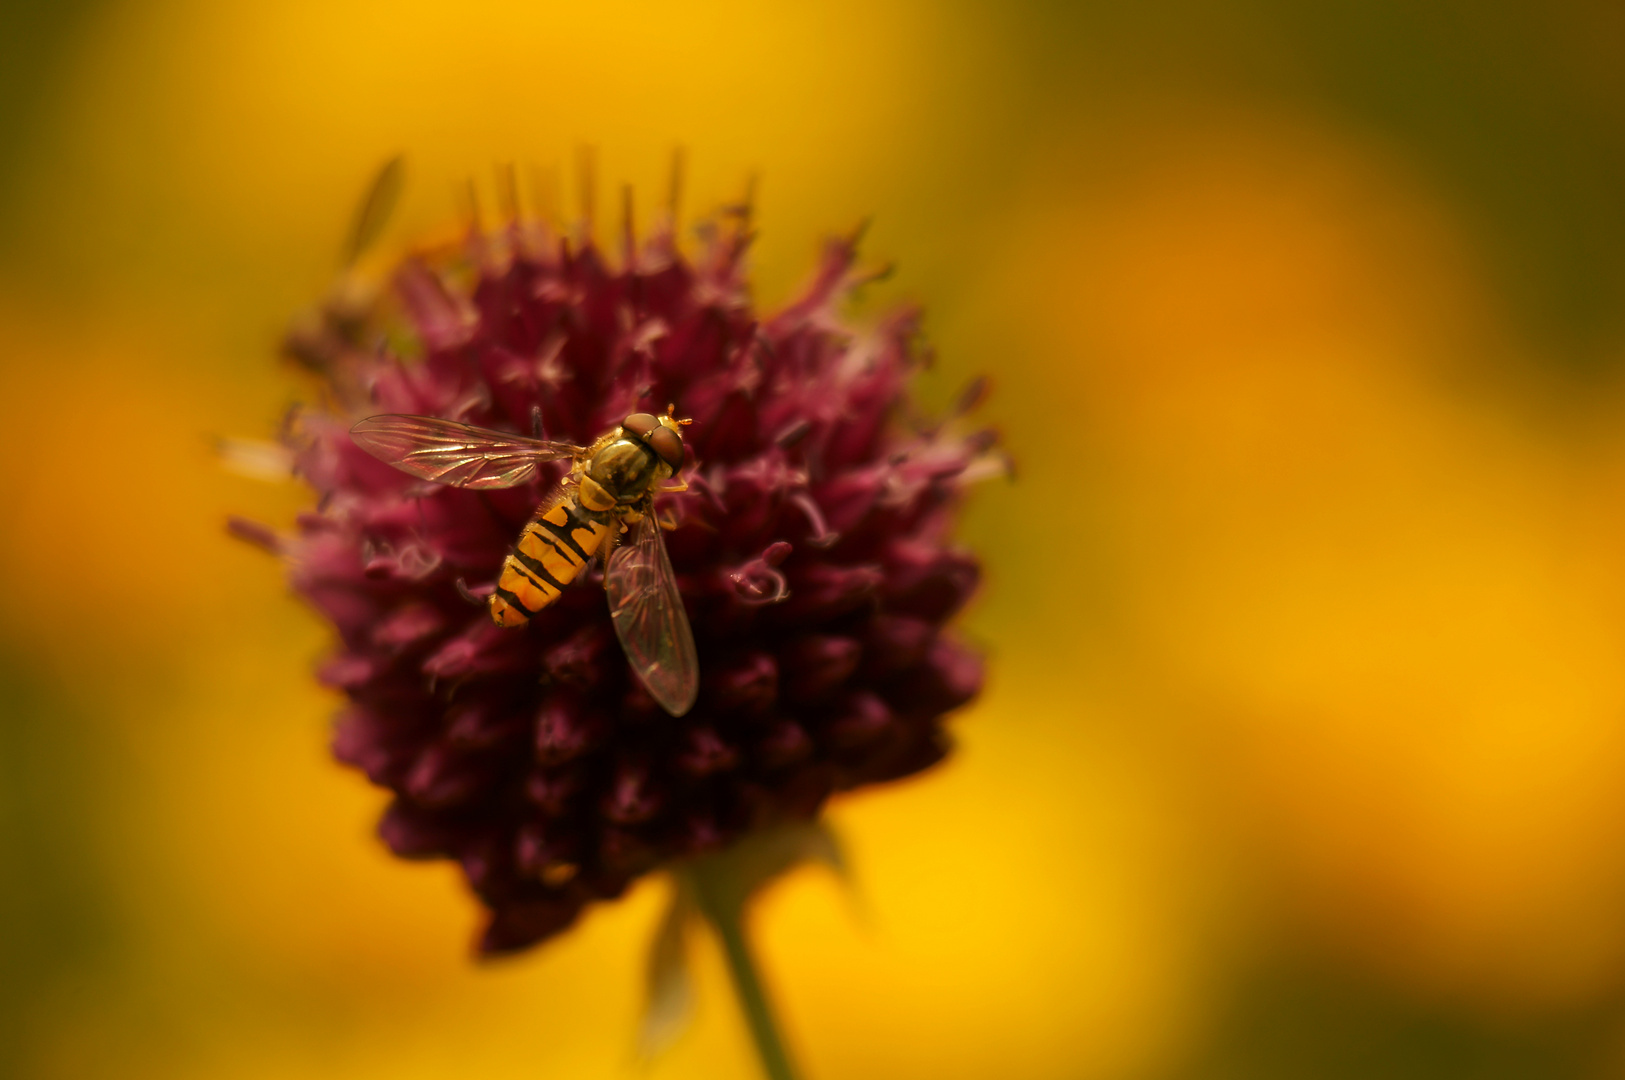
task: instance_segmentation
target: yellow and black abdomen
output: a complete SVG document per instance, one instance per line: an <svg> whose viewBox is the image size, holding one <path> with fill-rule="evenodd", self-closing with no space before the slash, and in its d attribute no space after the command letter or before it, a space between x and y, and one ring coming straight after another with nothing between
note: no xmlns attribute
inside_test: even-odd
<svg viewBox="0 0 1625 1080"><path fill-rule="evenodd" d="M576 578L610 533L610 524L595 519L578 504L573 494L532 518L505 561L495 590L489 598L489 612L496 623L507 628L522 625L559 596L563 588Z"/></svg>

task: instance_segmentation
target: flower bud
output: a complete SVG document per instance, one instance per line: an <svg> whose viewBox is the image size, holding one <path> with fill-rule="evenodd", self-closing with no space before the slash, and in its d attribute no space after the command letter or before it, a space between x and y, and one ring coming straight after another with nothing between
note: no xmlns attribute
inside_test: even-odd
<svg viewBox="0 0 1625 1080"><path fill-rule="evenodd" d="M651 779L648 766L640 762L623 762L613 773L608 790L600 804L600 811L605 819L618 825L632 825L651 820L660 808L662 800Z"/></svg>
<svg viewBox="0 0 1625 1080"><path fill-rule="evenodd" d="M475 758L458 752L444 741L428 745L414 763L403 781L403 789L406 795L420 805L436 809L462 804L487 790L490 771Z"/></svg>
<svg viewBox="0 0 1625 1080"><path fill-rule="evenodd" d="M785 673L786 692L792 699L808 702L820 700L846 682L854 673L862 656L862 645L850 637L821 634L803 636L788 643L780 653L782 666Z"/></svg>
<svg viewBox="0 0 1625 1080"><path fill-rule="evenodd" d="M779 667L775 657L765 652L751 652L730 661L719 661L714 671L704 679L704 691L712 708L719 712L735 712L758 713L771 708L778 696Z"/></svg>
<svg viewBox="0 0 1625 1080"><path fill-rule="evenodd" d="M588 707L578 697L558 692L545 698L535 717L534 735L535 757L540 764L552 766L563 764L581 756L601 743L606 733L607 721L600 712Z"/></svg>
<svg viewBox="0 0 1625 1080"><path fill-rule="evenodd" d="M845 750L871 743L881 738L892 726L893 714L884 701L874 693L863 691L848 696L834 721L826 727L826 736L832 745Z"/></svg>
<svg viewBox="0 0 1625 1080"><path fill-rule="evenodd" d="M690 777L701 778L730 770L739 762L739 756L736 750L720 738L714 730L706 727L696 727L689 730L683 739L675 761L676 769Z"/></svg>

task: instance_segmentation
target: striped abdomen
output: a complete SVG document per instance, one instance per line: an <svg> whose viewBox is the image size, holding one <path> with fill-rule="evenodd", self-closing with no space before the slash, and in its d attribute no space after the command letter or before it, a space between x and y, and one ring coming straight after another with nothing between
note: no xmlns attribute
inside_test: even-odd
<svg viewBox="0 0 1625 1080"><path fill-rule="evenodd" d="M492 620L504 627L520 626L553 601L581 571L609 534L611 525L594 520L577 503L572 495L531 519L504 563L496 588L488 601Z"/></svg>

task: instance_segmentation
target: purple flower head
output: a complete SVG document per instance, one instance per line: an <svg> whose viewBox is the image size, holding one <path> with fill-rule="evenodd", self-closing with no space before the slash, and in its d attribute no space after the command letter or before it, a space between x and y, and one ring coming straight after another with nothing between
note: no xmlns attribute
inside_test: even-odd
<svg viewBox="0 0 1625 1080"><path fill-rule="evenodd" d="M339 643L319 675L349 699L334 732L334 754L395 794L379 832L399 856L456 859L490 915L478 947L487 954L521 949L564 929L590 901L618 896L636 876L672 860L722 847L754 828L815 816L831 793L919 772L945 755L944 715L975 697L983 677L978 657L942 633L977 585L978 562L947 539L960 488L989 467L993 436L909 421L906 389L921 360L912 310L859 329L842 320L840 306L858 278L852 240L831 241L807 291L774 316L754 312L742 273L745 223L729 220L704 232L696 258L681 254L666 228L612 260L590 242L573 246L538 223L517 222L402 262L385 297L361 303L349 292L290 334L288 351L322 378L330 408L302 416L296 441L298 468L321 498L283 542L295 589L335 625ZM502 629L469 597L489 590L513 542L570 463L549 463L526 485L483 492L423 482L381 463L351 441L350 425L374 413L418 414L587 445L634 412L663 413L669 403L694 424L684 429L686 490L655 501L699 654L699 699L680 719L663 711L629 669L612 627L599 569L591 568L523 628Z"/></svg>

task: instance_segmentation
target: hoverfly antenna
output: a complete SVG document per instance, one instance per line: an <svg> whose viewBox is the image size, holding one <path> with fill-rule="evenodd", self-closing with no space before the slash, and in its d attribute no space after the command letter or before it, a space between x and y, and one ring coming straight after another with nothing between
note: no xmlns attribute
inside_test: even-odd
<svg viewBox="0 0 1625 1080"><path fill-rule="evenodd" d="M675 410L675 404L668 403L666 416L676 424L683 426L690 426L696 422L691 418L676 418L674 414Z"/></svg>

